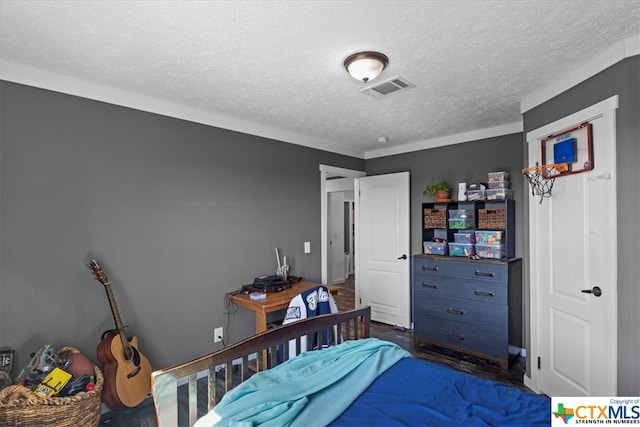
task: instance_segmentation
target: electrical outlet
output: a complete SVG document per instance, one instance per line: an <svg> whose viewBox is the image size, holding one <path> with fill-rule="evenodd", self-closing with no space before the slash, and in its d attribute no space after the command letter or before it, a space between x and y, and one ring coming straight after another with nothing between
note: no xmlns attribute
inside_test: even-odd
<svg viewBox="0 0 640 427"><path fill-rule="evenodd" d="M221 342L222 342L224 337L223 332L223 327L219 327L214 329L214 343Z"/></svg>

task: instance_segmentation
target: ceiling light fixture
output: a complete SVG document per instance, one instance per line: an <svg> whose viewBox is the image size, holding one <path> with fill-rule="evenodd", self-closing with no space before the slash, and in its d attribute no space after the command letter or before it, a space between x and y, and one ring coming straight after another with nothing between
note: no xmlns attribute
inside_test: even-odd
<svg viewBox="0 0 640 427"><path fill-rule="evenodd" d="M375 79L386 67L389 61L388 57L381 53L369 51L352 54L344 60L344 66L351 76L366 83L370 80Z"/></svg>

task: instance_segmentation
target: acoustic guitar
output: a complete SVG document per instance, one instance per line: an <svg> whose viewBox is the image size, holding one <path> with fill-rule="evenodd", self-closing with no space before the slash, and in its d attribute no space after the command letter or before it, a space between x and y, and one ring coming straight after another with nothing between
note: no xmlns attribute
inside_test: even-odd
<svg viewBox="0 0 640 427"><path fill-rule="evenodd" d="M102 396L104 402L111 410L117 410L136 407L147 397L151 389L151 377L152 369L147 359L138 349L138 341L136 336L127 338L114 298L109 280L96 260L91 260L87 266L94 274L96 279L104 285L117 329L104 332L97 348L97 356L103 367L104 382Z"/></svg>

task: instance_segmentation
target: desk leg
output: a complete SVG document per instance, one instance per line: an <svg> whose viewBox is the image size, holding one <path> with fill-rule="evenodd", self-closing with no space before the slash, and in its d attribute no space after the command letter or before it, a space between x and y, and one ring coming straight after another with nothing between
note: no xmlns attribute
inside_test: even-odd
<svg viewBox="0 0 640 427"><path fill-rule="evenodd" d="M256 312L255 316L256 320L256 334L263 332L267 330L267 314L264 312ZM268 354L267 350L263 350L262 354L263 364L261 370L268 370Z"/></svg>

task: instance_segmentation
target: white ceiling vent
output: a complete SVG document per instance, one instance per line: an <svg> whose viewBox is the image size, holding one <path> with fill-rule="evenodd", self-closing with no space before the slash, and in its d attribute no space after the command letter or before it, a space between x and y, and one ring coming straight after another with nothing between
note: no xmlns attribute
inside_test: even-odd
<svg viewBox="0 0 640 427"><path fill-rule="evenodd" d="M373 84L369 84L360 91L366 93L376 98L384 97L407 90L416 86L416 85L410 82L404 78L399 76L396 76L389 79Z"/></svg>

